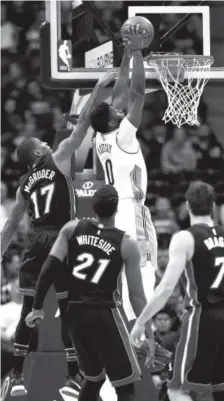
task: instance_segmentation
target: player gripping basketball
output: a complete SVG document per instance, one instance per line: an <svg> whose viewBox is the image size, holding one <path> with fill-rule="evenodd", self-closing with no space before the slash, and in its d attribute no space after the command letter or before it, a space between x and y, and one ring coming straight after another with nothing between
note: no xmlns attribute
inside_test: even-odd
<svg viewBox="0 0 224 401"><path fill-rule="evenodd" d="M155 282L155 271L157 264L157 242L156 235L149 210L144 204L146 196L147 182L147 173L145 163L136 135L141 122L145 91L145 74L141 49L144 47L144 34L139 25L131 25L125 30L124 45L125 49L119 76L113 89L111 105L102 102L94 111L91 118L92 126L97 133L96 138L96 150L104 171L106 183L116 186L119 196L119 203L115 226L121 229L137 240L141 254L141 270L145 294L148 299L152 296ZM123 301L126 314L129 320L136 319L131 307L128 296L127 284L124 276L123 281ZM133 71L129 90L129 66L131 57L133 57Z"/></svg>
<svg viewBox="0 0 224 401"><path fill-rule="evenodd" d="M45 262L37 283L35 298L32 312L27 316L26 321L29 326L34 326L36 318L44 318L42 309L44 298L51 284L59 279L63 282L66 267L69 275L69 297L68 320L73 341L76 349L81 370L85 378L79 397L79 401L97 401L100 389L104 382L106 373L116 390L118 401L136 401L134 382L140 379L141 375L137 357L134 350L130 344L128 329L121 309L117 291L117 287L124 264L133 308L137 317L146 304L140 270L140 254L137 243L124 232L114 227L116 213L118 202L118 195L116 189L112 186L105 185L96 192L93 198L93 209L98 219L74 221L66 224L61 230L58 238ZM146 336L151 338L151 325L147 325ZM68 260L68 265L63 267L63 261L66 256Z"/></svg>
<svg viewBox="0 0 224 401"><path fill-rule="evenodd" d="M186 194L187 205L190 217L191 225L189 229L175 234L171 241L169 252L169 262L165 273L152 298L136 322L131 334L134 346L139 346L139 340L144 332L145 322L153 317L164 305L172 293L180 277L185 294L185 307L187 311L183 319L180 340L176 350L173 371L173 376L169 384L169 397L171 401L193 401L189 393L193 391L198 394L212 391L214 401L224 401L224 395L224 228L213 223L212 216L214 205L214 191L211 186L203 182L196 182L191 184Z"/></svg>
<svg viewBox="0 0 224 401"><path fill-rule="evenodd" d="M62 226L75 216L75 196L70 176L71 164L71 156L81 143L90 124L90 115L101 91L117 74L115 73L106 73L96 85L90 98L80 115L76 126L68 139L63 140L54 154L48 145L35 138L30 138L23 141L17 150L18 158L28 169L28 173L21 177L20 186L17 191L15 206L2 232L2 254L4 254L19 226L19 222L28 210L30 225L28 236L29 242L19 273L19 281L20 291L24 296L21 316L15 333L14 354L14 365L11 380L11 395L15 396L27 394L22 373L24 360L29 350L29 345L33 330L27 327L24 320L26 315L31 311L36 282L42 265L59 233ZM78 372L78 367L64 320L65 311L67 307L67 287L63 287L59 281L55 287L59 303L60 313L62 320L62 337L65 347L69 376L65 385L75 390L80 388L74 378Z"/></svg>

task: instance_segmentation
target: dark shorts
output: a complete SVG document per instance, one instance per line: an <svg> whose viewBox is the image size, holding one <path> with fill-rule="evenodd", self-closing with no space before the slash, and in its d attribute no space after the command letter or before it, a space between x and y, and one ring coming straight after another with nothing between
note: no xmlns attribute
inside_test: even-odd
<svg viewBox="0 0 224 401"><path fill-rule="evenodd" d="M19 273L19 284L20 292L24 295L28 295L33 296L35 292L36 283L42 267L55 241L58 236L59 230L43 229L32 229L28 234L28 238L29 242L28 247L24 255L21 267ZM55 282L55 289L57 294L57 298L66 298L68 294L67 290L67 286L65 282Z"/></svg>
<svg viewBox="0 0 224 401"><path fill-rule="evenodd" d="M224 304L223 307L210 308L204 309L198 306L189 310L185 315L182 322L181 337L176 350L173 368L173 376L169 384L169 388L193 391L224 391Z"/></svg>
<svg viewBox="0 0 224 401"><path fill-rule="evenodd" d="M136 353L131 344L129 338L128 329L123 317L118 309L113 309L96 307L92 307L85 305L70 303L68 310L68 321L70 332L77 354L80 369L85 377L91 381L98 381L104 378L107 374L113 386L117 387L137 381L141 378L141 373Z"/></svg>

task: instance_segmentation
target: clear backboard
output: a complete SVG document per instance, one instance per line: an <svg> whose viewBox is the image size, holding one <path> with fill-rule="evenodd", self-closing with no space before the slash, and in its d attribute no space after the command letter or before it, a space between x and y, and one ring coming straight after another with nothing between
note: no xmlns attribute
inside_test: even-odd
<svg viewBox="0 0 224 401"><path fill-rule="evenodd" d="M175 1L96 1L60 1L52 0L46 2L46 23L41 28L42 80L47 86L71 88L91 88L106 68L119 67L123 51L120 34L120 28L126 19L135 15L140 15L149 19L155 27L155 38L149 49L144 50L144 57L148 55L151 50L158 52L180 52L184 54L199 54L207 56L212 55L214 59L214 64L210 70L203 73L195 71L194 74L206 74L206 78L216 81L224 80L224 51L217 45L224 18L224 2L202 2L199 6L197 2ZM147 84L153 81L157 82L156 73L145 63Z"/></svg>

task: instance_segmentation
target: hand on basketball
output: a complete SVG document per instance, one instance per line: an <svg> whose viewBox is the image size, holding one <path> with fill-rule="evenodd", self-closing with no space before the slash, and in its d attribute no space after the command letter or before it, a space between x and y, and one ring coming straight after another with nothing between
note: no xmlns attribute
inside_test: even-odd
<svg viewBox="0 0 224 401"><path fill-rule="evenodd" d="M98 81L98 85L100 85L100 87L104 88L108 86L110 82L117 79L119 72L119 67L118 69L111 71L109 70L100 77Z"/></svg>
<svg viewBox="0 0 224 401"><path fill-rule="evenodd" d="M145 31L141 29L140 25L138 24L134 25L134 24L130 26L130 34L129 38L130 42L130 48L133 50L139 49L143 49L144 47L144 38L143 33L144 35Z"/></svg>
<svg viewBox="0 0 224 401"><path fill-rule="evenodd" d="M42 319L44 319L44 313L43 309L37 310L33 309L27 316L25 319L26 325L31 328L35 327L40 321Z"/></svg>

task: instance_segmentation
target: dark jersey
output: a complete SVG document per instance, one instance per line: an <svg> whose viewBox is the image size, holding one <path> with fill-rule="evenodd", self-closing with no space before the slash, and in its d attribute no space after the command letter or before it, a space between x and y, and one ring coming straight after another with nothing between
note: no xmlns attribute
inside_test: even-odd
<svg viewBox="0 0 224 401"><path fill-rule="evenodd" d="M51 154L47 154L40 159L34 168L20 178L20 190L27 204L31 227L44 227L56 229L60 229L64 224L74 217L75 213L75 195L72 184L72 180L61 173L55 164Z"/></svg>
<svg viewBox="0 0 224 401"><path fill-rule="evenodd" d="M186 297L186 306L192 306L195 304L200 304L204 306L211 304L219 303L224 301L224 229L220 226L209 227L209 226L201 224L191 226L188 230L194 237L194 254L191 261L187 264L183 279Z"/></svg>
<svg viewBox="0 0 224 401"><path fill-rule="evenodd" d="M68 243L68 264L70 271L71 277L69 281L69 300L80 303L95 304L112 307L115 303L114 298L117 288L124 261L121 254L121 245L124 234L124 232L115 228L103 228L94 221L82 219L76 227Z"/></svg>

